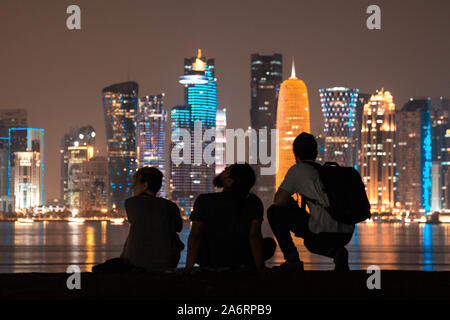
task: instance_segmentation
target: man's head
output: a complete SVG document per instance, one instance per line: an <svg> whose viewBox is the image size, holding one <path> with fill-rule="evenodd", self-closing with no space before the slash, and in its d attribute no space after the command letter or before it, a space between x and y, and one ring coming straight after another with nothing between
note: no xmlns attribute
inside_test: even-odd
<svg viewBox="0 0 450 320"><path fill-rule="evenodd" d="M293 143L293 150L297 163L301 160L309 160L314 161L316 158L318 153L317 148L317 143L313 135L303 132L296 137Z"/></svg>
<svg viewBox="0 0 450 320"><path fill-rule="evenodd" d="M255 185L256 177L254 171L250 165L246 163L241 164L233 164L225 169L225 170L214 179L214 185L218 187L223 187L227 191L233 191L239 194L245 195L249 193L250 189Z"/></svg>
<svg viewBox="0 0 450 320"><path fill-rule="evenodd" d="M146 191L150 191L156 195L161 187L162 183L163 175L161 171L154 167L143 167L138 170L133 176L133 183L134 195L138 195Z"/></svg>

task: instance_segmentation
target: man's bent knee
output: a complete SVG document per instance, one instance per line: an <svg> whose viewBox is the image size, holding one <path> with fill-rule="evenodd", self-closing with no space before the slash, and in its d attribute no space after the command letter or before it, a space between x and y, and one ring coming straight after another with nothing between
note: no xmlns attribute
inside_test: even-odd
<svg viewBox="0 0 450 320"><path fill-rule="evenodd" d="M281 207L276 205L272 205L268 208L267 213L267 218L270 224L271 223L272 223L279 220L280 215Z"/></svg>

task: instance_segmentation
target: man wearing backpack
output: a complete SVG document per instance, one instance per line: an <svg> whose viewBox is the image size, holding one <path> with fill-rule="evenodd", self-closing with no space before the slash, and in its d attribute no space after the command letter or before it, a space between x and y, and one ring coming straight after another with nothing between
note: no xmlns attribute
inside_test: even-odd
<svg viewBox="0 0 450 320"><path fill-rule="evenodd" d="M274 204L268 208L267 215L269 223L286 261L279 266L274 267L274 270L285 271L303 271L303 264L290 234L291 230L296 236L304 239L304 245L310 252L334 259L335 271L349 271L348 260L348 252L345 247L351 241L354 230L354 224L339 222L332 217L329 212L330 204L319 174L320 164L314 162L317 156L317 143L311 134L303 132L293 141L293 151L297 162L288 171L274 198ZM300 208L297 202L292 198L293 194L300 194L302 198L302 204ZM305 209L305 202L308 206L310 214ZM346 188L344 183L341 188Z"/></svg>

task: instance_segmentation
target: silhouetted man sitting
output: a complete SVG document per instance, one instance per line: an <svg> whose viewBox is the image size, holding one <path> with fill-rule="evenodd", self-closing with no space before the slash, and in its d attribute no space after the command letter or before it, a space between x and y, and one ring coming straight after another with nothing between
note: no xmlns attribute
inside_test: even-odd
<svg viewBox="0 0 450 320"><path fill-rule="evenodd" d="M132 177L134 196L125 200L125 207L130 228L129 233L120 258L111 259L93 268L93 272L119 272L160 270L170 268L176 268L180 258L180 252L184 247L177 233L182 231L182 221L178 206L171 201L156 196L162 185L163 174L156 167L142 167Z"/></svg>
<svg viewBox="0 0 450 320"><path fill-rule="evenodd" d="M276 242L271 238L262 239L261 228L264 208L260 199L249 191L255 183L255 174L252 168L247 164L234 164L223 171L214 181L215 185L223 188L223 192L203 194L196 199L191 217L192 225L189 237L186 269L192 269L196 263L203 267L219 270L223 269L238 270L258 270L262 272L267 271L263 262L273 256L276 248Z"/></svg>
<svg viewBox="0 0 450 320"><path fill-rule="evenodd" d="M354 225L341 223L333 219L325 209L328 205L328 199L325 193L316 168L306 162L315 161L317 154L317 143L311 134L303 132L293 141L293 151L297 162L288 171L274 198L274 204L269 208L267 213L269 223L276 238L286 261L281 265L273 268L282 271L303 271L303 263L300 259L298 252L290 234L291 230L296 236L304 239L304 245L310 252L329 257L334 259L336 271L348 271L348 253L345 247L351 239L354 229ZM300 208L291 196L296 193L305 196L301 201L309 206L310 214L305 210L304 204ZM316 200L314 202L308 199Z"/></svg>

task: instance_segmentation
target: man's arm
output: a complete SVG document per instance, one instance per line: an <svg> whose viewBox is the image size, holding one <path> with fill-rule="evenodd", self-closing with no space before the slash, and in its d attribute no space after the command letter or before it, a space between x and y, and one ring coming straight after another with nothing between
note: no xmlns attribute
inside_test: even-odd
<svg viewBox="0 0 450 320"><path fill-rule="evenodd" d="M204 229L204 223L200 221L192 221L191 231L188 238L188 247L186 265L186 269L192 269L198 257L202 238Z"/></svg>
<svg viewBox="0 0 450 320"><path fill-rule="evenodd" d="M261 227L262 219L252 219L251 223L249 235L250 246L255 264L258 270L263 270L265 266L264 262L263 253L263 240L261 232Z"/></svg>
<svg viewBox="0 0 450 320"><path fill-rule="evenodd" d="M281 206L285 206L289 204L289 203L292 199L291 194L287 191L279 187L274 197L274 205Z"/></svg>
<svg viewBox="0 0 450 320"><path fill-rule="evenodd" d="M173 221L173 225L175 229L175 232L181 232L183 227L183 223L178 205L174 204L176 203L171 202L171 207L172 205L171 212Z"/></svg>
<svg viewBox="0 0 450 320"><path fill-rule="evenodd" d="M134 223L134 219L133 206L131 198L129 198L125 200L125 209L127 217L128 222L130 223Z"/></svg>

